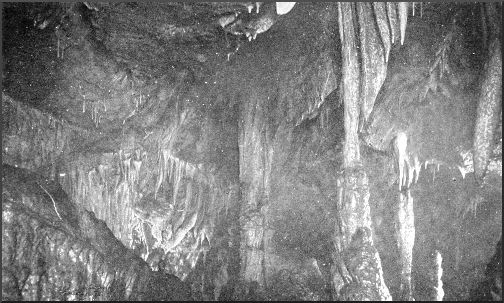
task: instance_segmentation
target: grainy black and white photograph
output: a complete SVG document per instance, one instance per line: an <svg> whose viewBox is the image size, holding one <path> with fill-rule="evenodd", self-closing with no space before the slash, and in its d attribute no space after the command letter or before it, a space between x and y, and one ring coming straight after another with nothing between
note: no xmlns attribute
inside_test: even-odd
<svg viewBox="0 0 504 303"><path fill-rule="evenodd" d="M502 2L117 2L2 2L2 301L38 300L77 301L414 301L502 301Z"/></svg>

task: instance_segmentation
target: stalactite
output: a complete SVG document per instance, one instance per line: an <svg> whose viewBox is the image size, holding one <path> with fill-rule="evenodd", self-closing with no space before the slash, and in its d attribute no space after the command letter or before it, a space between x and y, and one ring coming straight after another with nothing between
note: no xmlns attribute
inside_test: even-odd
<svg viewBox="0 0 504 303"><path fill-rule="evenodd" d="M391 33L388 24L387 20L386 7L386 3L382 2L373 2L373 7L376 18L376 20L380 35L382 43L385 51L384 56L384 62L388 62L389 55L391 47L392 42Z"/></svg>
<svg viewBox="0 0 504 303"><path fill-rule="evenodd" d="M167 155L164 154L170 152L167 150L160 150L158 153L157 164L158 162L158 176L154 192L154 196L156 200L158 191L162 184L165 178L164 172L167 170L167 163L165 159L167 159Z"/></svg>
<svg viewBox="0 0 504 303"><path fill-rule="evenodd" d="M92 211L101 219L107 222L115 235L126 245L128 245L129 229L132 219L132 214L131 209L140 196L136 188L140 165L137 160L132 160L130 154L124 154L121 150L115 159L118 163L117 167L120 174L112 176L108 173L111 167L107 164L99 164L96 168L92 167L86 173L84 163L77 162L75 168L71 168L66 175L68 175L70 191L73 200L87 209ZM133 167L130 165L133 161Z"/></svg>
<svg viewBox="0 0 504 303"><path fill-rule="evenodd" d="M360 131L369 117L374 106L375 101L379 91L386 77L387 66L383 60L385 49L380 43L380 37L379 28L375 27L372 19L377 17L373 15L373 11L371 3L360 2L356 4L358 15L360 46L360 61L361 65L360 84L360 108L361 122L359 126Z"/></svg>
<svg viewBox="0 0 504 303"><path fill-rule="evenodd" d="M410 188L412 184L416 183L420 175L421 169L421 163L416 154L411 155L411 154L408 150L408 138L405 132L398 132L394 138L392 142L395 157L398 170L398 186L400 191L403 188ZM424 165L426 166L428 162L427 160Z"/></svg>
<svg viewBox="0 0 504 303"><path fill-rule="evenodd" d="M168 181L172 184L173 190L172 204L176 204L177 193L184 178L193 179L209 186L213 186L213 182L210 182L209 177L204 175L206 173L195 165L172 155L168 149L162 149L159 154L161 155L158 159L158 163L160 163L158 171L158 176L156 185L155 194L158 192L164 182Z"/></svg>
<svg viewBox="0 0 504 303"><path fill-rule="evenodd" d="M339 25L342 44L343 62L342 66L343 74L343 89L344 115L345 132L344 159L344 167L354 167L360 160L359 146L357 133L359 114L359 92L360 82L357 53L356 36L354 26L354 3L338 3L338 12L340 20Z"/></svg>
<svg viewBox="0 0 504 303"><path fill-rule="evenodd" d="M480 14L481 26L482 33L481 37L482 39L483 49L487 49L488 39L487 17L487 15L485 12L485 6L484 2L479 4L480 8Z"/></svg>
<svg viewBox="0 0 504 303"><path fill-rule="evenodd" d="M401 36L400 41L402 46L403 45L405 37L406 27L408 15L408 7L409 3L407 2L398 2L398 8L400 27L400 32Z"/></svg>
<svg viewBox="0 0 504 303"><path fill-rule="evenodd" d="M212 173L208 172L202 164L197 166L173 155L171 147L173 143L169 143L158 150L158 172L155 189L155 196L162 186L169 185L172 190L171 201L168 202L173 211L167 214L159 214L151 212L148 218L141 214L141 208L134 211L132 226L140 242L148 250L142 257L146 260L152 250L158 248L162 249L165 253L179 251L178 246L183 242L192 252L182 259L190 260L190 264L196 264L205 241L209 243L213 233L212 220L218 219L215 214L206 212L215 209L217 214L227 202L226 196L222 195ZM147 244L144 225L149 225L151 234L157 241L153 244ZM170 138L169 142L177 137L172 128L166 133ZM186 191L183 199L179 196L182 190ZM184 239L188 239L187 245ZM193 186L198 186L196 190ZM190 229L194 232L189 233Z"/></svg>
<svg viewBox="0 0 504 303"><path fill-rule="evenodd" d="M395 43L397 37L398 37L399 32L399 27L397 23L397 19L398 19L397 15L397 11L396 4L392 2L387 2L386 4L388 20L391 33L392 43Z"/></svg>
<svg viewBox="0 0 504 303"><path fill-rule="evenodd" d="M2 93L2 98L4 102L4 113L7 114L3 119L8 119L8 127L2 130L5 133L3 145L10 147L2 151L7 156L4 162L12 165L17 165L27 169L36 170L54 180L55 166L56 159L65 152L66 143L74 134L75 127L71 126L65 121L55 117L51 114L36 109L17 101ZM87 131L79 130L84 136Z"/></svg>
<svg viewBox="0 0 504 303"><path fill-rule="evenodd" d="M485 177L492 154L494 143L494 136L502 109L502 68L501 47L499 39L493 39L490 44L489 48L489 57L485 65L485 69L481 86L481 91L479 95L476 121L474 131L473 153L474 169L476 180L481 183Z"/></svg>
<svg viewBox="0 0 504 303"><path fill-rule="evenodd" d="M181 161L177 158L171 158L173 164L172 164L174 168L173 170L168 171L168 179L172 182L173 186L173 197L172 204L176 206L176 199L178 194L179 188L183 175L184 171L183 167L185 163L185 161Z"/></svg>
<svg viewBox="0 0 504 303"><path fill-rule="evenodd" d="M406 163L408 155L407 154L407 135L403 132L399 132L395 139L394 147L394 151L396 155L398 165L399 179L398 185L400 191L402 187L407 185L406 175L408 177L408 173L407 167L405 168Z"/></svg>
<svg viewBox="0 0 504 303"><path fill-rule="evenodd" d="M184 207L181 215L177 221L174 225L174 230L176 230L181 226L185 219L187 212L188 212L192 196L192 182L188 182L186 188L186 194L185 198Z"/></svg>
<svg viewBox="0 0 504 303"><path fill-rule="evenodd" d="M168 176L171 181L171 175L173 172L173 166L176 164L172 162L179 159L172 156L174 142L177 136L180 131L183 124L194 116L193 112L189 110L184 110L180 115L174 123L163 132L162 136L162 140L160 143L158 151L158 178L155 191L155 197L159 189L167 176Z"/></svg>
<svg viewBox="0 0 504 303"><path fill-rule="evenodd" d="M198 188L198 192L196 196L197 201L197 205L196 209L200 214L197 221L195 225L194 234L195 239L197 236L197 230L198 230L202 227L202 223L204 218L206 215L206 211L205 207L202 207L203 195L204 191L204 187L201 183L197 183ZM208 205L208 203L205 204Z"/></svg>
<svg viewBox="0 0 504 303"><path fill-rule="evenodd" d="M172 251L184 238L187 234L194 226L196 222L198 214L199 213L195 212L191 215L190 219L185 221L185 224L182 224L178 230L176 231L171 239L162 244L162 248L166 251Z"/></svg>

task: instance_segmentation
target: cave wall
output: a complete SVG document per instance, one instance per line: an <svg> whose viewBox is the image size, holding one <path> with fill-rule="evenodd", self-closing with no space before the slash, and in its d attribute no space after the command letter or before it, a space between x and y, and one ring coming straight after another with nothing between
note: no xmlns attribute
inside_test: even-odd
<svg viewBox="0 0 504 303"><path fill-rule="evenodd" d="M229 101L215 93L216 81L196 79L188 67L172 66L164 76L157 78L121 61L122 53L111 52L118 44L117 35L129 35L126 27L114 28L114 35L105 38L102 28L116 16L103 7L99 18L92 23L80 5L65 6L69 20L56 28L53 35L47 35L48 40L37 39L35 44L47 51L47 55L35 58L40 61L53 60L58 68L57 86L49 87L43 105L33 109L6 96L3 104L4 122L4 162L37 171L51 179L59 181L78 206L92 211L107 224L124 245L136 250L154 269L170 250L169 271L183 277L194 267L203 251L207 251L217 229L218 216L226 217L229 209L234 209L238 199L238 171L237 124L234 111L226 111ZM13 67L17 64L14 60L8 63L10 79L18 74ZM183 240L188 251L171 251ZM7 51L22 56L22 45ZM19 97L16 85L10 85L8 92ZM33 104L41 100L24 100ZM146 45L140 42L139 49ZM41 31L48 34L50 29ZM160 255L161 246L165 251Z"/></svg>
<svg viewBox="0 0 504 303"><path fill-rule="evenodd" d="M435 298L435 252L439 251L442 257L443 274L442 279L445 299L468 300L470 289L475 286L468 279L483 280L486 266L492 255L492 248L498 240L502 231L500 197L502 190L500 163L501 138L499 125L494 141L493 157L489 165L492 171L484 185L478 185L474 174L471 151L473 139L477 104L484 61L478 54L484 53L479 43L473 43L475 39L482 39L468 31L471 27L468 18L449 29L439 25L427 25L428 16L433 12L425 11L423 18L413 18L408 21L407 43L399 49L391 53L387 78L378 97L372 114L362 137L374 150L390 153L390 141L398 130L408 132L408 149L409 157L416 155L421 163L418 182L412 185L411 194L414 199L415 229L416 234L413 252L413 279L416 299L431 300ZM394 273L399 269L399 253L396 249L394 235L394 201L397 195L393 188L396 184L395 167L390 158L367 152L366 162L371 182L371 203L376 244L383 262L385 281L396 299L400 282ZM434 58L443 44L439 36L451 37L449 65L451 69L442 76L426 77L431 67L429 58Z"/></svg>
<svg viewBox="0 0 504 303"><path fill-rule="evenodd" d="M58 183L32 171L3 164L2 169L2 221L3 225L2 242L2 300L9 300L184 300L191 300L190 286L173 275L152 271L147 263L132 251L128 249L117 239L104 222L96 218L93 212L81 209L72 201Z"/></svg>
<svg viewBox="0 0 504 303"><path fill-rule="evenodd" d="M309 4L300 4L299 8L292 11L293 19L285 20L286 24L279 23L263 36L257 38L257 43L243 48L246 55L236 57L232 72L224 71L231 83L229 87L240 89L236 96L240 99L240 173L241 195L242 253L242 277L247 281L259 281L260 287L266 287L276 273L284 268L292 269L305 259L316 256L314 251L311 256L296 252L292 255L282 251L282 239L290 239L295 251L306 245L324 245L320 239L308 240L302 244L298 239L315 237L317 225L330 228L321 222L310 222L303 217L300 226L312 224L309 230L288 231L288 226L292 227L287 209L294 209L297 214L311 208L303 205L314 203L310 197L313 193L324 200L326 209L331 206L319 189L302 185L297 174L297 167L303 162L313 160L324 155L327 149L300 161L300 153L309 154L309 150L303 150L303 143L315 145L322 142L322 136L318 133L321 128L318 116L324 115L329 120L324 103L327 95L337 87L338 79L336 47L334 37L334 7L329 5L319 8ZM317 183L325 178L314 174L304 179L316 179L309 182ZM310 123L319 129L310 130ZM283 229L283 234L279 237L279 229ZM329 121L323 126L328 128Z"/></svg>

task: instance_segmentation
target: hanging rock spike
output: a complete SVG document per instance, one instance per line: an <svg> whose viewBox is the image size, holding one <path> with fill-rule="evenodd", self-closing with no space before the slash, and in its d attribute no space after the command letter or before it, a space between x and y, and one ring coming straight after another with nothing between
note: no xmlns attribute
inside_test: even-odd
<svg viewBox="0 0 504 303"><path fill-rule="evenodd" d="M401 36L400 41L402 46L404 42L406 28L408 13L408 2L399 2L398 5L399 16L400 28L400 32Z"/></svg>

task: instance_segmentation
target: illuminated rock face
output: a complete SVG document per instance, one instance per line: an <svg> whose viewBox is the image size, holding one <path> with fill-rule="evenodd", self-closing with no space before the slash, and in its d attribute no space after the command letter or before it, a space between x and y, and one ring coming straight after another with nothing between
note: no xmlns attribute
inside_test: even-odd
<svg viewBox="0 0 504 303"><path fill-rule="evenodd" d="M3 289L2 298L13 300L191 300L190 287L175 276L159 272L152 272L146 263L121 244L103 222L95 217L93 213L83 210L78 211L57 183L48 181L25 170L3 165L3 188L2 221L4 232L2 236L2 258L4 262L2 285ZM48 207L48 199L54 204Z"/></svg>
<svg viewBox="0 0 504 303"><path fill-rule="evenodd" d="M478 104L477 116L474 134L473 152L474 168L475 174L479 182L483 182L485 176L492 156L495 144L495 135L497 126L499 121L499 117L502 117L502 107L501 103L502 97L502 65L501 44L496 38L490 43L489 58L486 64L484 79L481 86L481 93L479 97Z"/></svg>

